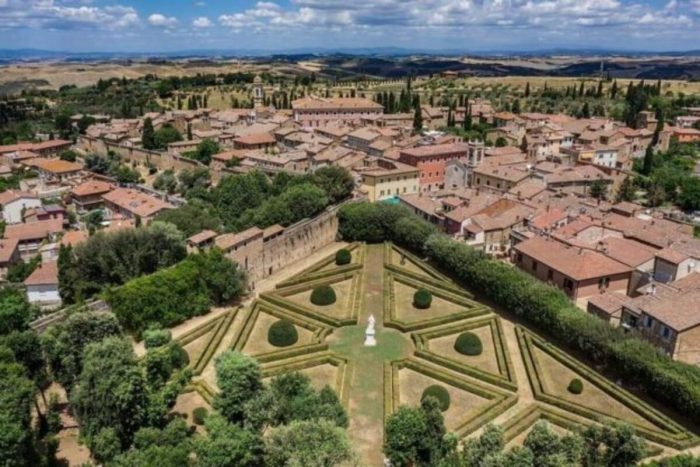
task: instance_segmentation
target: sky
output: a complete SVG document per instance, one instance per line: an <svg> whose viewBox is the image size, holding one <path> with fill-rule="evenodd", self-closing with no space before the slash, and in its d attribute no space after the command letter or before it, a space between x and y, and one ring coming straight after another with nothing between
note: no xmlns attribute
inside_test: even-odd
<svg viewBox="0 0 700 467"><path fill-rule="evenodd" d="M190 50L263 50L272 52L305 49L333 50L355 48L397 47L415 50L458 50L467 52L547 50L555 48L672 51L700 49L700 0L278 0L270 1L240 0L0 0L0 49L30 48L74 52L168 52Z"/></svg>

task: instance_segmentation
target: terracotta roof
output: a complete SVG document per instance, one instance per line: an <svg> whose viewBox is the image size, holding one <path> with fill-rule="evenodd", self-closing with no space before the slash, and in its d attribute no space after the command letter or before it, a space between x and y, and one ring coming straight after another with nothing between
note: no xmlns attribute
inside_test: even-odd
<svg viewBox="0 0 700 467"><path fill-rule="evenodd" d="M6 226L4 237L9 239L11 238L15 238L21 241L26 240L33 240L42 239L48 237L50 233L55 233L63 231L63 219L51 219L49 220L32 222L24 224L15 224Z"/></svg>
<svg viewBox="0 0 700 467"><path fill-rule="evenodd" d="M234 141L235 143L247 145L272 144L276 143L276 139L271 134L267 133L257 133L255 134L250 134L238 137Z"/></svg>
<svg viewBox="0 0 700 467"><path fill-rule="evenodd" d="M188 238L186 242L198 245L212 239L216 237L217 233L212 230L204 230Z"/></svg>
<svg viewBox="0 0 700 467"><path fill-rule="evenodd" d="M459 143L448 143L450 144L419 146L415 148L403 149L400 153L419 158L430 157L441 155L458 154L462 154L466 155L468 148L467 144Z"/></svg>
<svg viewBox="0 0 700 467"><path fill-rule="evenodd" d="M58 285L58 267L56 261L49 262L40 264L24 282L24 284L28 286L47 285Z"/></svg>
<svg viewBox="0 0 700 467"><path fill-rule="evenodd" d="M69 145L73 145L71 141L63 140L49 140L39 143L33 144L31 150L35 151L56 148Z"/></svg>
<svg viewBox="0 0 700 467"><path fill-rule="evenodd" d="M80 184L76 186L70 191L73 196L87 196L101 194L111 191L112 185L106 182L98 180L90 180Z"/></svg>
<svg viewBox="0 0 700 467"><path fill-rule="evenodd" d="M592 305L607 314L612 316L621 312L622 306L632 300L628 296L616 293L604 293L592 296L588 300L588 306Z"/></svg>
<svg viewBox="0 0 700 467"><path fill-rule="evenodd" d="M612 237L608 237L601 242L601 246L605 249L604 254L628 266L635 268L653 259L657 250L644 244L631 239Z"/></svg>
<svg viewBox="0 0 700 467"><path fill-rule="evenodd" d="M61 240L61 245L66 245L75 246L80 243L87 241L89 237L88 232L84 230L79 230L75 231L71 231L65 232Z"/></svg>
<svg viewBox="0 0 700 467"><path fill-rule="evenodd" d="M697 306L700 301L700 288L680 292L675 294L670 294L659 297L647 295L639 298L645 299L637 302L639 309L643 312L663 323L676 331L680 332L694 327L700 324L700 313Z"/></svg>
<svg viewBox="0 0 700 467"><path fill-rule="evenodd" d="M268 227L263 230L263 237L266 239L270 237L279 233L283 232L285 229L284 227L278 224L276 224L269 227Z"/></svg>
<svg viewBox="0 0 700 467"><path fill-rule="evenodd" d="M263 235L263 231L257 227L253 227L237 234L232 233L220 235L215 238L215 245L225 251L229 250L239 244Z"/></svg>
<svg viewBox="0 0 700 467"><path fill-rule="evenodd" d="M172 209L174 206L153 196L148 195L137 190L124 188L118 188L101 196L103 199L116 205L125 210L142 217L150 217L165 209Z"/></svg>
<svg viewBox="0 0 700 467"><path fill-rule="evenodd" d="M12 239L0 239L0 263L8 263L17 249L19 241L16 237Z"/></svg>
<svg viewBox="0 0 700 467"><path fill-rule="evenodd" d="M595 251L567 246L555 240L541 237L535 237L517 244L514 248L521 253L530 257L548 267L578 281L632 272L631 268L600 253Z"/></svg>
<svg viewBox="0 0 700 467"><path fill-rule="evenodd" d="M67 173L80 171L83 168L81 164L71 162L58 159L52 159L36 158L27 163L28 165L33 166L41 170L57 174Z"/></svg>
<svg viewBox="0 0 700 467"><path fill-rule="evenodd" d="M16 190L7 190L7 191L0 193L0 206L2 206L22 198L37 199L39 198L36 194L24 191Z"/></svg>
<svg viewBox="0 0 700 467"><path fill-rule="evenodd" d="M383 106L369 99L363 98L323 98L312 96L292 101L292 108L295 110L320 109L364 109L383 110Z"/></svg>

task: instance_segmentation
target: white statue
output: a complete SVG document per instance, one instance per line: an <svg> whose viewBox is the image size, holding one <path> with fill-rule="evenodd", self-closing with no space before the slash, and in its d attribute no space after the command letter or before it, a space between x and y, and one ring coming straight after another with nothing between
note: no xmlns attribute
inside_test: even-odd
<svg viewBox="0 0 700 467"><path fill-rule="evenodd" d="M372 314L368 319L368 325L365 334L366 336L364 344L366 346L376 346L375 331L375 319Z"/></svg>

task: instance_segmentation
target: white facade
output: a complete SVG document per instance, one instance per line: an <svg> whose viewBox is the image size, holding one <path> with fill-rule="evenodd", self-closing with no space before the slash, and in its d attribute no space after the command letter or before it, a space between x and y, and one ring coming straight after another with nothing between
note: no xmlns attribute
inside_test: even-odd
<svg viewBox="0 0 700 467"><path fill-rule="evenodd" d="M51 305L60 306L61 302L61 299L58 288L58 284L43 284L41 285L28 285L26 290L29 303L39 305Z"/></svg>
<svg viewBox="0 0 700 467"><path fill-rule="evenodd" d="M15 224L23 222L22 214L25 209L36 208L43 206L41 202L38 198L23 197L7 203L2 207L3 217L7 224Z"/></svg>
<svg viewBox="0 0 700 467"><path fill-rule="evenodd" d="M617 166L617 157L618 151L615 149L597 149L595 155L593 163L597 165L613 168Z"/></svg>

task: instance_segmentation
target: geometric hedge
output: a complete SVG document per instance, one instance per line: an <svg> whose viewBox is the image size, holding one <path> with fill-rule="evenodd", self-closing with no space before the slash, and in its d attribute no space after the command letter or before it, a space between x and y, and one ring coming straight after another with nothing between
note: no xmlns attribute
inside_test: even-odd
<svg viewBox="0 0 700 467"><path fill-rule="evenodd" d="M430 329L417 332L412 335L416 348L415 355L419 358L435 363L465 375L474 377L509 390L517 390L517 386L510 356L506 345L500 320L494 313L483 317L461 321ZM465 362L470 357L453 357L440 354L430 349L430 340L451 335L458 336L460 333L488 326L495 349L495 356L498 369L497 373L491 372Z"/></svg>
<svg viewBox="0 0 700 467"><path fill-rule="evenodd" d="M597 422L621 421L632 425L640 435L652 441L677 449L683 449L698 443L698 439L681 425L624 389L614 384L590 368L580 363L554 346L521 327L517 325L516 333L530 383L536 400ZM578 375L584 382L584 387L589 386L601 391L608 397L613 399L612 404L618 403L642 418L644 422L625 417L618 417L611 415L612 410L606 411L591 406L587 401L590 395L574 401L568 395L556 394L548 384L546 376L543 372L543 364L537 356L539 352L543 352L543 358L547 356ZM556 376L561 380L561 374Z"/></svg>
<svg viewBox="0 0 700 467"><path fill-rule="evenodd" d="M459 437L466 436L504 412L517 403L518 395L495 387L487 386L474 380L449 371L440 367L428 364L412 358L385 363L384 382L384 400L385 420L401 405L400 394L399 371L406 368L436 380L440 383L466 391L489 401L481 409L460 421L453 431Z"/></svg>

